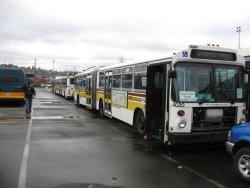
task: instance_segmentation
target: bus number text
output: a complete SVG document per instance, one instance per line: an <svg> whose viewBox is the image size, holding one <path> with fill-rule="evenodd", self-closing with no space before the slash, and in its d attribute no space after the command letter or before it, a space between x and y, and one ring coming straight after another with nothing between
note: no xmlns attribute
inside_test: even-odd
<svg viewBox="0 0 250 188"><path fill-rule="evenodd" d="M184 107L186 105L183 103L173 103L173 106L176 107Z"/></svg>

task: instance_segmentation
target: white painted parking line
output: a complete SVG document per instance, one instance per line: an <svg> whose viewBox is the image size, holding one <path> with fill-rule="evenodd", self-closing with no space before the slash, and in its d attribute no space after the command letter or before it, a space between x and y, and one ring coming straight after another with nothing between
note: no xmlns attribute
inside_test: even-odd
<svg viewBox="0 0 250 188"><path fill-rule="evenodd" d="M194 170L187 166L172 158L166 155L161 154L163 155L161 156L168 160L178 165L179 166L180 166L184 169L185 169L190 172L207 181L215 186L219 188L227 188L227 187L212 179Z"/></svg>
<svg viewBox="0 0 250 188"><path fill-rule="evenodd" d="M30 119L29 122L28 129L27 133L25 146L24 149L22 161L20 171L18 186L18 188L25 188L26 186L27 170L28 165L28 161L30 146L30 142L32 126L32 119ZM31 117L33 114L33 109L32 112Z"/></svg>

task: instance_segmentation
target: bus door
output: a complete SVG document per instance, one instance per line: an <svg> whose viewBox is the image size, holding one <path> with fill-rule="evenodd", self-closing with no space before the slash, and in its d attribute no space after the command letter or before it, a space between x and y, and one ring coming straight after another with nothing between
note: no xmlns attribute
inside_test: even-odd
<svg viewBox="0 0 250 188"><path fill-rule="evenodd" d="M147 79L146 100L146 132L152 136L158 139L163 140L164 138L164 129L165 121L166 103L166 64L157 64L155 65L153 64L148 66L147 71Z"/></svg>
<svg viewBox="0 0 250 188"><path fill-rule="evenodd" d="M246 60L245 63L245 74L246 72L245 79L245 84L246 98L247 96L246 101L247 101L246 106L247 114L246 112L247 116L247 122L249 122L250 120L250 58L249 61L246 57L245 60Z"/></svg>
<svg viewBox="0 0 250 188"><path fill-rule="evenodd" d="M91 107L91 103L92 89L91 83L92 79L91 81L91 75L87 75L87 80L86 95L86 106Z"/></svg>
<svg viewBox="0 0 250 188"><path fill-rule="evenodd" d="M113 115L112 114L111 109L111 96L112 80L112 71L108 71L110 72L106 72L105 75L105 83L104 98L104 113L109 116Z"/></svg>

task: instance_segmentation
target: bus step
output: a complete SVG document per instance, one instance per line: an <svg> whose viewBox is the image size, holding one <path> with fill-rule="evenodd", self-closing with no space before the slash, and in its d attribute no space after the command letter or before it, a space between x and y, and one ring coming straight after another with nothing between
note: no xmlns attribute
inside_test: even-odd
<svg viewBox="0 0 250 188"><path fill-rule="evenodd" d="M110 114L105 113L105 117L106 116L110 118L112 118L112 115Z"/></svg>
<svg viewBox="0 0 250 188"><path fill-rule="evenodd" d="M161 136L159 135L151 135L152 138L159 140L161 140Z"/></svg>

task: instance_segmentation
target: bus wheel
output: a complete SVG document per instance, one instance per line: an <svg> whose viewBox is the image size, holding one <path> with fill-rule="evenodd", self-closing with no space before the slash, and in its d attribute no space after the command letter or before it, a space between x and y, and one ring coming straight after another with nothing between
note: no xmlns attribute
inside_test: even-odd
<svg viewBox="0 0 250 188"><path fill-rule="evenodd" d="M100 100L99 105L99 114L100 118L104 118L104 111L103 104L102 100Z"/></svg>
<svg viewBox="0 0 250 188"><path fill-rule="evenodd" d="M80 106L80 102L79 95L77 95L76 105L79 106Z"/></svg>
<svg viewBox="0 0 250 188"><path fill-rule="evenodd" d="M136 128L139 135L142 136L145 134L146 127L145 126L145 120L143 112L140 110L139 110L136 115L135 120L135 128Z"/></svg>

